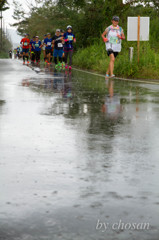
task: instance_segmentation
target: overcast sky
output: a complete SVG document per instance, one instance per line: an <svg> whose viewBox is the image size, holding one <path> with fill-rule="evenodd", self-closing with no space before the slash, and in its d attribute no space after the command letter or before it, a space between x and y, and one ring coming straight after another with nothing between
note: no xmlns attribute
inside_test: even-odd
<svg viewBox="0 0 159 240"><path fill-rule="evenodd" d="M8 0L9 5L10 9L4 12L3 13L4 18L5 26L7 26L7 28L14 28L9 25L12 24L14 21L13 16L12 18L13 12L13 0ZM18 2L22 4L24 9L28 8L27 7L26 0L17 0L20 1ZM29 2L33 2L33 0L27 0Z"/></svg>
<svg viewBox="0 0 159 240"><path fill-rule="evenodd" d="M12 40L12 42L19 42L21 38L16 32L16 28L9 25L12 24L15 22L12 16L13 14L13 8L14 10L13 4L13 0L8 0L9 8L9 9L3 12L3 28L6 32L6 27L7 29L9 34ZM26 1L24 0L19 0L19 4L20 2L23 6L25 10L27 7Z"/></svg>
<svg viewBox="0 0 159 240"><path fill-rule="evenodd" d="M4 21L3 23L3 27L6 31L6 27L8 29L16 30L16 28L15 27L11 27L10 24L13 24L15 22L12 16L13 14L13 8L14 10L13 4L13 0L8 0L9 8L11 8L3 12L3 17ZM33 4L34 0L18 0L20 4L22 4L24 9L25 9L26 11L27 7L26 1L31 2L32 2ZM18 42L19 42L19 38L20 38L15 32L14 37L14 41L16 37ZM11 37L12 39L12 36Z"/></svg>
<svg viewBox="0 0 159 240"><path fill-rule="evenodd" d="M7 26L7 28L14 28L9 25L12 24L14 21L13 16L12 18L13 12L13 0L8 0L9 6L10 9L7 10L3 12L4 22L5 22L5 26ZM27 7L26 6L25 0L19 0L20 3L24 5L23 6Z"/></svg>

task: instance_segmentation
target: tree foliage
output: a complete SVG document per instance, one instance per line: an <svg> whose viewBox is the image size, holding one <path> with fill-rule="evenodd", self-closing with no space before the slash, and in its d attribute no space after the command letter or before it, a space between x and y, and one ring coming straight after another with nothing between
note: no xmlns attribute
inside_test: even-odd
<svg viewBox="0 0 159 240"><path fill-rule="evenodd" d="M159 0L150 0L146 1L142 0L126 0L124 4L122 0L65 0L35 0L34 5L33 3L29 5L29 13L26 13L22 7L22 5L16 0L14 0L14 19L16 20L16 24L13 26L17 26L19 34L28 33L32 36L38 34L41 38L45 33L49 32L54 33L56 28L66 29L67 25L71 24L78 40L76 45L79 47L84 47L90 45L94 42L98 41L101 34L107 26L111 24L111 19L113 15L120 15L120 24L126 29L127 20L127 16L135 16L139 15L144 16L150 16L153 21L154 15L157 22L159 20L158 13L159 4ZM153 34L158 40L157 30L155 36L154 32Z"/></svg>
<svg viewBox="0 0 159 240"><path fill-rule="evenodd" d="M7 0L0 0L0 11L5 11L5 10L9 9Z"/></svg>
<svg viewBox="0 0 159 240"><path fill-rule="evenodd" d="M2 54L6 54L4 55L7 56L6 53L8 54L8 52L11 48L12 50L12 44L10 40L9 40L7 35L3 32L2 33L2 43L0 40L0 57Z"/></svg>

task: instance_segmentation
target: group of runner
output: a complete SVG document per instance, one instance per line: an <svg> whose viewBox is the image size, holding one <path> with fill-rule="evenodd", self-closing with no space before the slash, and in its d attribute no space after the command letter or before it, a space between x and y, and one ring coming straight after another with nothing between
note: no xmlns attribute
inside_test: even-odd
<svg viewBox="0 0 159 240"><path fill-rule="evenodd" d="M26 59L27 60L27 64L29 64L29 56L30 58L31 63L35 63L39 64L40 63L41 53L43 50L43 55L45 63L50 64L53 58L55 64L55 68L62 67L68 68L71 69L72 67L73 44L73 43L77 42L76 41L75 35L73 33L72 26L68 24L66 31L66 33L64 30L56 29L55 35L52 37L50 33L45 34L43 39L42 42L39 38L39 36L35 36L30 40L28 34L25 34L20 43L21 44L23 60L23 64L25 64ZM67 62L69 56L69 61L67 65ZM19 47L18 50L19 52Z"/></svg>
<svg viewBox="0 0 159 240"><path fill-rule="evenodd" d="M44 40L40 41L38 36L35 37L30 41L27 34L21 41L22 46L23 58L23 64L25 64L25 58L27 59L27 63L29 63L29 48L31 52L30 56L31 58L31 62L35 62L39 63L40 59L41 50L43 50L44 57L44 61L49 64L51 63L53 56L54 58L55 67L58 67L58 64L67 68L71 69L72 63L73 48L73 44L76 40L75 36L72 31L72 26L68 25L65 33L63 30L57 29L55 34L52 38L50 33L44 36ZM109 65L106 74L106 78L110 78L115 77L114 72L113 74L115 60L117 56L121 50L121 43L125 38L123 29L118 25L119 21L119 16L112 16L112 25L106 28L102 35L103 40L106 46L106 50L108 55L110 59ZM67 65L68 55L69 57L69 64Z"/></svg>

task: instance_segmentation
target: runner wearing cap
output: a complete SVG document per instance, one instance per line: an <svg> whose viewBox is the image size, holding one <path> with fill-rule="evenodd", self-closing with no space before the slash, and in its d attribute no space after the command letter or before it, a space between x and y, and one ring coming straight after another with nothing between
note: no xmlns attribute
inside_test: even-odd
<svg viewBox="0 0 159 240"><path fill-rule="evenodd" d="M19 45L16 49L16 58L17 56L19 60L20 57L20 52L21 50Z"/></svg>
<svg viewBox="0 0 159 240"><path fill-rule="evenodd" d="M44 36L44 39L42 41L42 48L43 52L44 62L46 61L46 57L45 46L44 41L47 37L46 33Z"/></svg>
<svg viewBox="0 0 159 240"><path fill-rule="evenodd" d="M29 54L30 42L28 34L23 35L26 37L22 38L21 42L19 43L22 44L22 48L23 58L23 64L25 64L25 58L27 58L27 64L29 64Z"/></svg>
<svg viewBox="0 0 159 240"><path fill-rule="evenodd" d="M34 46L35 41L35 37L34 35L30 42L30 49L31 47L30 52L31 54L30 55L31 63L34 63L35 61L35 54L33 44Z"/></svg>
<svg viewBox="0 0 159 240"><path fill-rule="evenodd" d="M61 35L61 30L59 29L57 29L54 37L53 38L54 51L53 53L55 65L55 69L56 68L59 66L60 68L62 65L63 48L63 45L62 40L63 42L63 37ZM57 65L58 61L57 58L57 56L59 60L59 64Z"/></svg>
<svg viewBox="0 0 159 240"><path fill-rule="evenodd" d="M106 78L110 77L114 77L115 76L113 72L114 70L114 65L115 59L117 56L120 51L121 53L121 43L125 38L123 30L118 24L119 22L119 17L117 16L113 16L112 21L112 25L106 28L102 35L103 41L105 42L106 46L106 50L108 55L110 59L109 66L106 73Z"/></svg>
<svg viewBox="0 0 159 240"><path fill-rule="evenodd" d="M69 69L72 69L72 63L73 47L73 41L75 44L76 40L75 36L72 32L72 26L68 25L67 28L67 32L65 33L64 34L65 45L64 46L65 59L66 67L65 66L66 70L68 68L67 61L69 55Z"/></svg>
<svg viewBox="0 0 159 240"><path fill-rule="evenodd" d="M47 38L44 39L45 49L47 61L45 61L49 64L50 64L52 49L52 40L51 35L49 32L47 35Z"/></svg>
<svg viewBox="0 0 159 240"><path fill-rule="evenodd" d="M36 36L34 46L35 51L35 55L36 63L38 64L40 62L41 48L42 46L41 41L40 41L38 36Z"/></svg>
<svg viewBox="0 0 159 240"><path fill-rule="evenodd" d="M63 45L63 49L62 62L62 68L66 67L65 66L65 60L64 47L65 42L64 35L65 31L61 29L61 36L63 37L62 41Z"/></svg>

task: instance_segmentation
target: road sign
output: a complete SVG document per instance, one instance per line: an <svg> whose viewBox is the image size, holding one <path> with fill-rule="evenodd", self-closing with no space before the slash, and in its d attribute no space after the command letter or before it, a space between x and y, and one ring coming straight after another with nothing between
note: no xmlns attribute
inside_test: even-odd
<svg viewBox="0 0 159 240"><path fill-rule="evenodd" d="M127 41L138 41L138 17L128 17L127 32ZM150 18L148 17L140 17L140 36L139 34L140 41L149 41L149 34L150 22Z"/></svg>
<svg viewBox="0 0 159 240"><path fill-rule="evenodd" d="M127 32L127 40L130 41L137 41L138 53L138 63L139 61L140 45L140 41L149 41L149 34L150 22L150 18L148 17L143 17L137 16L139 17L128 17Z"/></svg>

